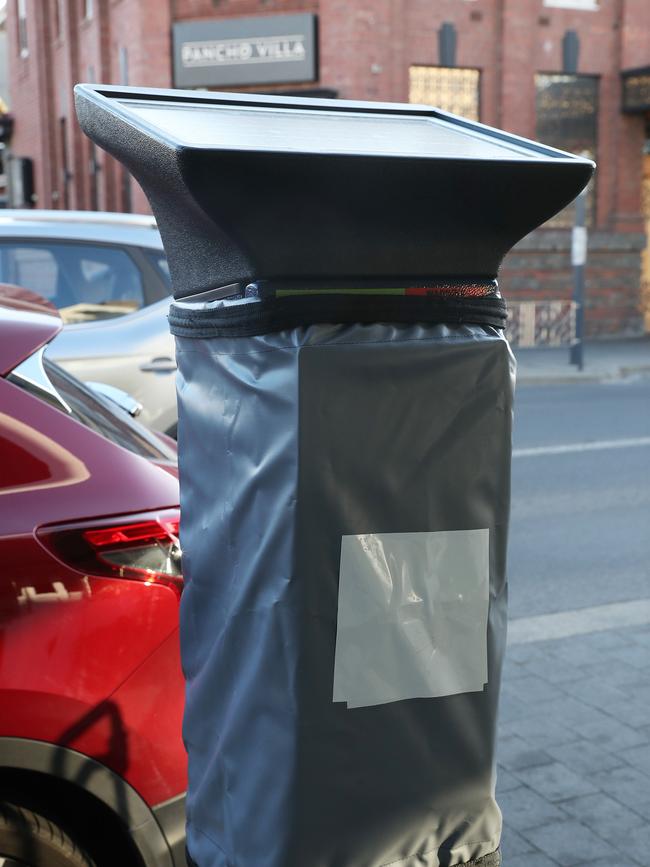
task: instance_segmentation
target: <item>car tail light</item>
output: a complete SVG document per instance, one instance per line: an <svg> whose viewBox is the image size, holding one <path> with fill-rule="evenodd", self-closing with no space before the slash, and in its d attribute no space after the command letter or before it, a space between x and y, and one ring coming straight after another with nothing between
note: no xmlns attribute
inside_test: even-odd
<svg viewBox="0 0 650 867"><path fill-rule="evenodd" d="M180 591L182 587L181 552L178 538L179 530L179 513L177 509L100 520L90 523L67 524L40 528L37 534L40 542L60 560L78 570L89 575L138 580L147 583L164 583Z"/></svg>

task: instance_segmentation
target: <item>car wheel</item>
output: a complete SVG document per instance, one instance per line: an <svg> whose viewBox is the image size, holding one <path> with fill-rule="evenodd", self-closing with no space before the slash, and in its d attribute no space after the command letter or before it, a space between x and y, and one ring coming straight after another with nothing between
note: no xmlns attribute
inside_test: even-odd
<svg viewBox="0 0 650 867"><path fill-rule="evenodd" d="M94 861L57 825L45 817L25 808L2 802L0 806L0 863L5 867L95 867Z"/></svg>

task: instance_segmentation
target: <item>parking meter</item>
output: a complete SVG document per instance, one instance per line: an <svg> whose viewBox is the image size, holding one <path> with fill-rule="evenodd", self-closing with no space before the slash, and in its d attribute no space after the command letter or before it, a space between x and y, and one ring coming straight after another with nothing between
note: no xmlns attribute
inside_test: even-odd
<svg viewBox="0 0 650 867"><path fill-rule="evenodd" d="M506 635L506 566L514 364L503 330L507 314L495 280L501 260L514 243L573 199L590 179L592 162L423 106L81 85L76 88L78 118L88 136L128 166L148 195L167 253L175 293L169 319L177 341L183 572L180 645L187 684L184 736L189 758L188 851L198 867L439 867L500 864L501 815L495 800L494 748L500 675Z"/></svg>

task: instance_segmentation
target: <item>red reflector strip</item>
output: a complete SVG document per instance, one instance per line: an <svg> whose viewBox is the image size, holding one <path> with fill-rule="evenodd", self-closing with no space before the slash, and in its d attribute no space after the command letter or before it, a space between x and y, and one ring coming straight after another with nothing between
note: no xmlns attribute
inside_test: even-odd
<svg viewBox="0 0 650 867"><path fill-rule="evenodd" d="M170 536L178 537L178 521L167 521L163 523L156 521L148 521L137 523L103 528L84 530L83 537L95 548L160 540L164 539L169 540Z"/></svg>
<svg viewBox="0 0 650 867"><path fill-rule="evenodd" d="M434 286L419 286L407 287L403 293L407 296L470 297L483 297L490 296L495 294L495 283L480 283L474 284L468 283L466 284L442 284Z"/></svg>

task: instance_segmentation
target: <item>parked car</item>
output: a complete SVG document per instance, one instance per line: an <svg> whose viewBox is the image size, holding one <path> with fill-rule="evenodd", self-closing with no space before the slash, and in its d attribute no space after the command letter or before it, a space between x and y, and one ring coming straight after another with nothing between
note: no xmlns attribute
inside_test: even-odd
<svg viewBox="0 0 650 867"><path fill-rule="evenodd" d="M28 867L181 867L184 863L184 807L186 784L186 759L181 736L184 687L178 649L178 608L182 585L178 539L179 503L175 442L166 436L149 431L51 360L46 349L61 327L60 319L32 302L8 299L0 308L0 587L0 864Z"/></svg>
<svg viewBox="0 0 650 867"><path fill-rule="evenodd" d="M174 347L166 319L170 296L169 270L159 234L153 217L97 212L26 210L0 211L0 282L17 284L37 292L59 311L66 326L49 350L49 355L82 380L101 380L127 391L143 404L141 421L149 427L175 435L177 416L176 404Z"/></svg>

